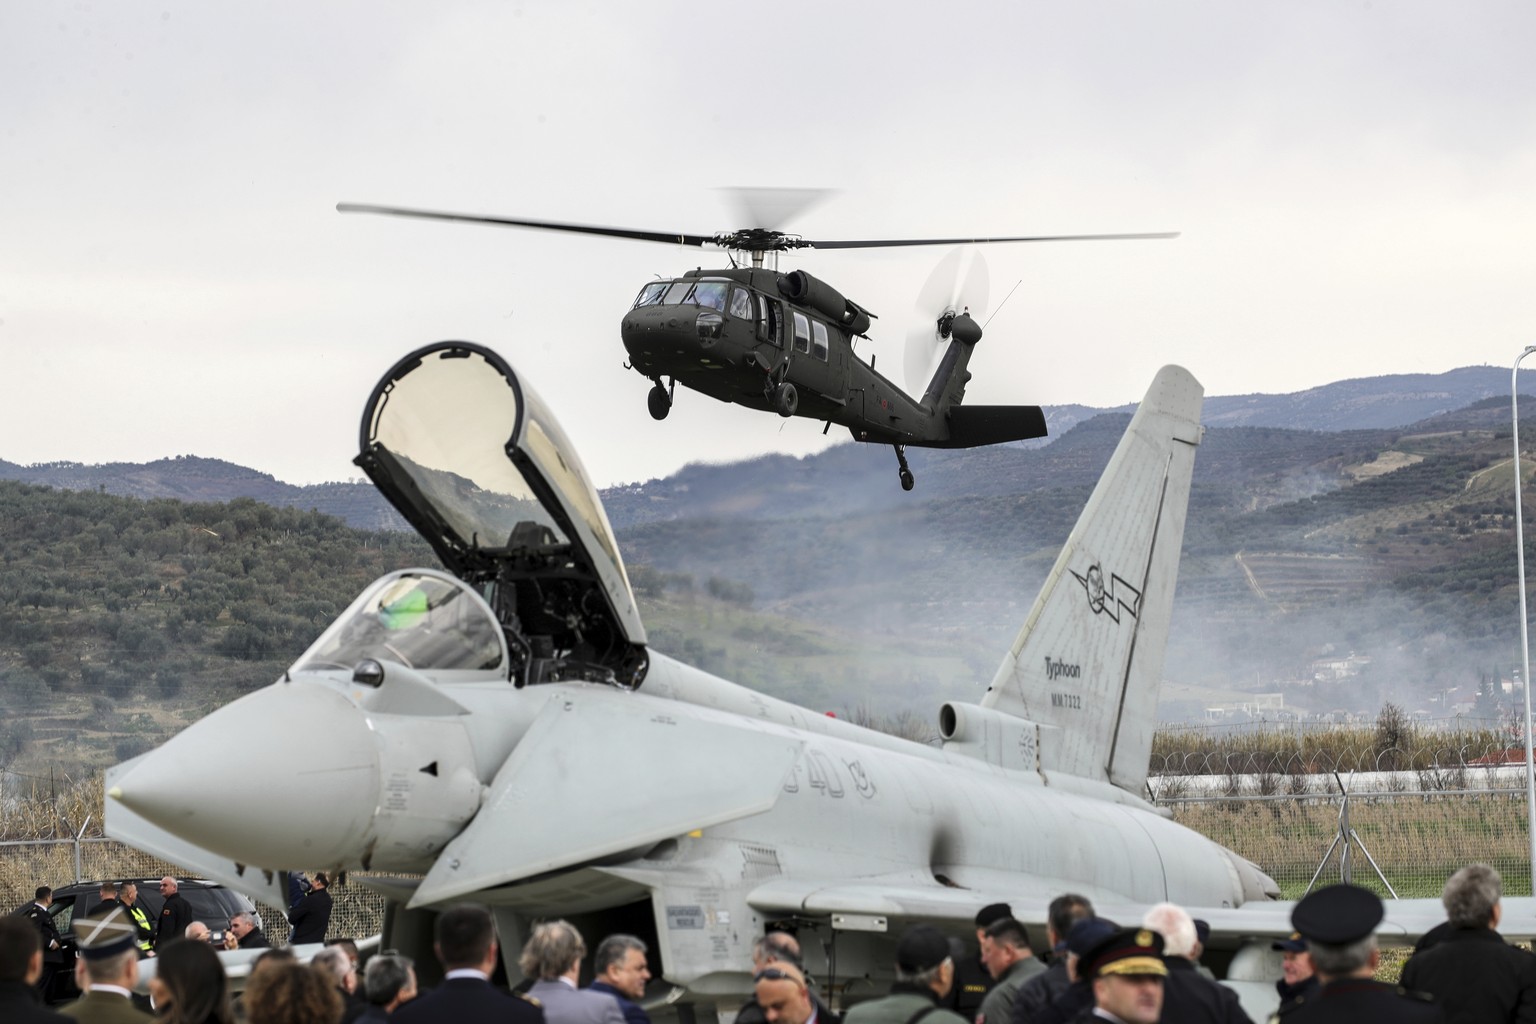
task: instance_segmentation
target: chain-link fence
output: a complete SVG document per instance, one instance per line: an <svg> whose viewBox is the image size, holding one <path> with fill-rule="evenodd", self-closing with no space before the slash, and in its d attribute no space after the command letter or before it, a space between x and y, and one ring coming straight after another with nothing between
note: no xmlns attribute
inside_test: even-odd
<svg viewBox="0 0 1536 1024"><path fill-rule="evenodd" d="M1212 838L1257 864L1278 883L1285 898L1299 899L1315 876L1319 885L1340 881L1341 861L1348 838L1351 881L1388 896L1387 884L1400 897L1438 897L1448 876L1460 867L1476 862L1490 863L1502 874L1507 895L1531 895L1530 844L1525 790L1489 789L1472 791L1413 791L1350 796L1346 810L1340 796L1253 795L1168 798L1158 801L1170 809L1176 821Z"/></svg>
<svg viewBox="0 0 1536 1024"><path fill-rule="evenodd" d="M0 913L29 902L40 884L55 888L75 882L87 881L159 878L168 875L179 878L196 877L192 873L111 839L88 838L0 842ZM384 899L364 886L337 881L329 889L334 902L327 937L364 937L380 932L383 920ZM276 945L287 942L284 910L258 903L268 936Z"/></svg>

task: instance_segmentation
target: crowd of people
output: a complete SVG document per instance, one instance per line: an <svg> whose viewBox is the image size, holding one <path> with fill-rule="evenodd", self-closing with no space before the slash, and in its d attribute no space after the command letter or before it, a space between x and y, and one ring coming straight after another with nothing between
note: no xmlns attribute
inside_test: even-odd
<svg viewBox="0 0 1536 1024"><path fill-rule="evenodd" d="M221 943L227 949L260 949L237 1001L204 923L181 920L174 879L165 879L166 908L150 932L128 885L103 886L102 901L73 921L80 999L54 1012L36 998L49 958L62 944L47 912L48 892L23 912L0 920L0 1022L118 1024L157 1020L174 1024L321 1024L507 1021L513 1024L651 1024L642 1003L650 976L647 945L634 935L609 935L593 951L591 985L578 984L588 948L580 932L563 919L536 924L517 958L526 982L510 991L491 984L502 957L491 912L478 904L458 904L437 915L433 946L444 980L430 991L419 991L413 961L388 950L372 957L360 974L357 946L339 939L301 963L288 948L272 949L250 914L236 914ZM1200 963L1210 930L1177 905L1159 903L1130 928L1098 916L1087 897L1064 893L1047 907L1044 947L1037 956L1026 927L1005 903L986 906L975 917L977 952L927 924L903 932L895 950L895 983L886 996L857 1003L840 1019L819 993L793 934L775 930L757 940L752 951L753 995L735 1016L737 1024L1250 1024L1237 996ZM1406 1024L1536 1024L1536 955L1501 939L1502 882L1495 869L1478 863L1455 872L1443 890L1447 921L1421 937L1396 986L1373 980L1380 962L1375 933L1385 914L1381 899L1365 889L1341 883L1312 892L1292 908L1293 934L1272 944L1284 963L1272 1020L1292 1024L1402 1022ZM135 1001L142 961L156 958L148 987L153 1016Z"/></svg>
<svg viewBox="0 0 1536 1024"><path fill-rule="evenodd" d="M1096 916L1090 899L1069 893L1052 901L1047 910L1048 965L1032 954L1027 931L1004 903L985 906L975 919L978 953L971 955L931 926L918 925L901 936L896 955L896 982L888 996L853 1006L841 1024L1253 1024L1235 994L1200 963L1210 927L1169 902L1152 907L1133 928ZM1381 961L1375 931L1386 915L1382 900L1367 889L1345 884L1324 887L1297 902L1290 918L1295 931L1271 945L1282 956L1283 976L1275 985L1276 1009L1267 1021L1288 1024L1431 1024L1536 1024L1536 953L1506 943L1497 931L1502 915L1502 879L1490 865L1476 864L1456 871L1441 894L1447 920L1421 937L1395 985L1374 980ZM759 944L763 959L754 958L756 999L742 1013L760 1014L765 1024L838 1024L820 1002L795 950L771 939Z"/></svg>

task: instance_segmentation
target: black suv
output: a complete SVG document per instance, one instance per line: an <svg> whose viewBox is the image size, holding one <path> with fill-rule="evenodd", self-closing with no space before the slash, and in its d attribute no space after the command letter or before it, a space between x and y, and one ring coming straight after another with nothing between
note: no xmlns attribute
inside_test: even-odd
<svg viewBox="0 0 1536 1024"><path fill-rule="evenodd" d="M100 880L67 885L55 889L49 911L63 940L64 962L47 994L49 1003L77 999L80 994L73 977L76 948L70 924L77 913L83 915L100 902ZM204 880L180 879L178 890L191 906L195 919L207 925L211 931L222 933L227 927L231 916L242 911L251 912L258 927L262 927L261 916L248 898L217 883ZM137 905L142 908L153 926L158 918L164 899L159 891L159 878L129 879L138 887Z"/></svg>

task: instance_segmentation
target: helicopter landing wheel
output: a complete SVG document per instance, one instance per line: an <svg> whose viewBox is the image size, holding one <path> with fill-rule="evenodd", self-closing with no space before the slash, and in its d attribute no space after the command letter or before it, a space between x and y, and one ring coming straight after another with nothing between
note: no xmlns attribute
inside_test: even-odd
<svg viewBox="0 0 1536 1024"><path fill-rule="evenodd" d="M666 388L658 383L649 392L647 398L647 405L651 416L658 421L665 419L670 411L672 400Z"/></svg>
<svg viewBox="0 0 1536 1024"><path fill-rule="evenodd" d="M794 415L798 405L798 393L793 384L785 382L779 385L774 392L774 403L777 411L781 417L789 418Z"/></svg>
<svg viewBox="0 0 1536 1024"><path fill-rule="evenodd" d="M915 485L915 478L908 465L905 455L905 445L893 445L897 456L899 467L899 480L904 491L911 491Z"/></svg>

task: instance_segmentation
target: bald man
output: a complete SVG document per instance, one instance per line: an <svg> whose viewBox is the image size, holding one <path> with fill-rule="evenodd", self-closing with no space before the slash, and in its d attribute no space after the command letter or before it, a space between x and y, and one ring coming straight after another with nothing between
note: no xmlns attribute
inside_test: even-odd
<svg viewBox="0 0 1536 1024"><path fill-rule="evenodd" d="M803 973L799 968L789 962L777 962L766 967L756 975L754 989L756 999L768 1024L818 1024L818 1014Z"/></svg>

